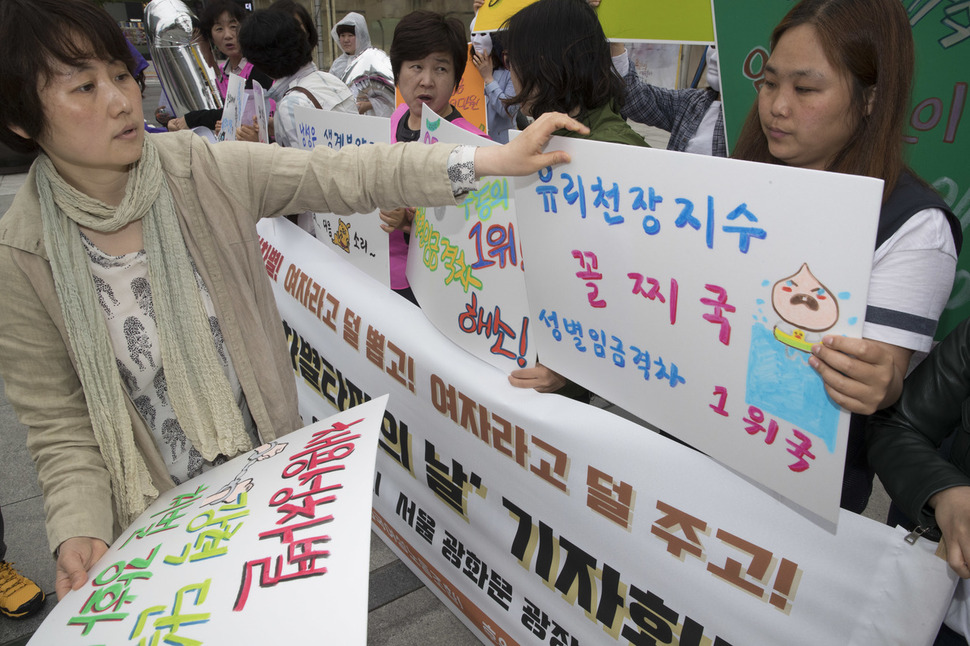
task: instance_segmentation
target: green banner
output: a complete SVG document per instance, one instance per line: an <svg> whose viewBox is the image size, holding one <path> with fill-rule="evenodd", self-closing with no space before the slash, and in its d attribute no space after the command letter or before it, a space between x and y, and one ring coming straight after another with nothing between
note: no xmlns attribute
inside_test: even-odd
<svg viewBox="0 0 970 646"><path fill-rule="evenodd" d="M961 124L968 101L968 82L970 78L970 3L947 3L940 0L915 0L907 4L916 47L916 75L911 102L911 113L905 132L905 145L908 162L919 175L934 186L962 223L965 237L970 238L970 124ZM772 29L795 4L792 0L713 0L723 99L729 146L736 140L746 116L754 102L763 77L763 68L768 56L768 41ZM941 338L970 314L970 251L960 256L953 292L940 321L936 338Z"/></svg>

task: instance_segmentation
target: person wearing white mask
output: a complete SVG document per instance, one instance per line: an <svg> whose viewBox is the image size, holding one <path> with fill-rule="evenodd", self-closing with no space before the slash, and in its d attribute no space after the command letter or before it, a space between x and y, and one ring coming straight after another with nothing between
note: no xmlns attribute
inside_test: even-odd
<svg viewBox="0 0 970 646"><path fill-rule="evenodd" d="M511 74L504 62L504 48L502 42L502 32L495 32L491 35L487 32L472 33L472 43L474 50L472 57L473 63L479 71L484 81L489 137L501 143L507 143L509 138L508 131L513 125L519 106L506 106L502 101L516 94L511 79Z"/></svg>
<svg viewBox="0 0 970 646"><path fill-rule="evenodd" d="M708 88L667 89L655 86L643 81L630 63L627 53L620 44L618 53L614 50L614 66L627 83L627 96L620 114L625 118L671 132L666 149L677 151L726 157L727 153L722 104L720 98L720 82L716 49L712 45L706 50Z"/></svg>

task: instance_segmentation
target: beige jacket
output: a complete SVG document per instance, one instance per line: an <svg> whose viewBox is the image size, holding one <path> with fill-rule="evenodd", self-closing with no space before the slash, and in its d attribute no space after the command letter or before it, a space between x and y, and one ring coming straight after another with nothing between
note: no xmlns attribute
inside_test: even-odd
<svg viewBox="0 0 970 646"><path fill-rule="evenodd" d="M190 132L152 135L173 194L186 244L211 294L229 352L261 439L268 441L302 426L297 410L293 369L284 340L281 321L262 259L255 224L258 219L311 210L348 214L386 206L454 204L446 163L452 146L411 145L351 147L338 152L323 148L309 152L270 145L230 142L210 145ZM111 542L124 529L115 524L109 477L93 431L75 366L44 245L34 169L0 223L0 369L8 398L22 423L28 427L28 444L44 494L48 537L52 551L69 537L88 536ZM126 394L126 403L138 447L160 493L174 486L151 436Z"/></svg>

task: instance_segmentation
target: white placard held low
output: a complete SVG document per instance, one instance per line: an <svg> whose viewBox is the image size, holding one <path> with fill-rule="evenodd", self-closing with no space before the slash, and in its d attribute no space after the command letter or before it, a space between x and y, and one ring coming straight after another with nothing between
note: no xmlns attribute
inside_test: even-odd
<svg viewBox="0 0 970 646"><path fill-rule="evenodd" d="M60 600L31 639L30 644L249 644L300 643L322 629L333 643L364 646L366 639L371 495L378 438L387 400L385 395L269 442L162 494L119 538L91 570L87 584Z"/></svg>

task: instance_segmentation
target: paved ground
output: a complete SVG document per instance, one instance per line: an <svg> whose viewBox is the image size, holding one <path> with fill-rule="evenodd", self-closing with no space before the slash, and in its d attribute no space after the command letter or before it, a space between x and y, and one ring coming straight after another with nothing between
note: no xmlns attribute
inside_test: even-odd
<svg viewBox="0 0 970 646"><path fill-rule="evenodd" d="M18 646L24 644L56 602L54 596L54 563L48 551L44 525L43 503L34 468L25 448L26 430L17 420L5 396L0 393L0 505L3 511L8 549L7 560L14 562L22 573L34 579L50 595L43 613L26 620L12 620L0 615L0 646ZM407 568L376 536L372 534L368 631L368 644L374 646L432 646L437 645L462 646L480 643L473 635ZM16 192L26 179L26 174L0 176L0 215L8 209ZM884 520L889 499L878 485L866 515L879 520ZM152 114L158 102L159 87L155 78L150 78L143 105L147 116ZM665 147L665 132L637 127L653 146Z"/></svg>

